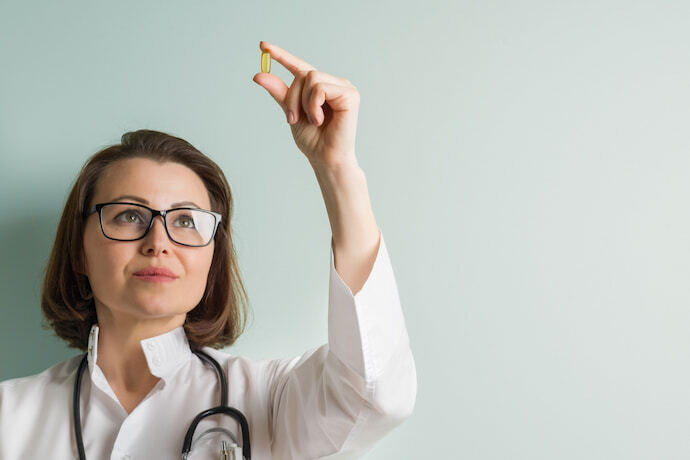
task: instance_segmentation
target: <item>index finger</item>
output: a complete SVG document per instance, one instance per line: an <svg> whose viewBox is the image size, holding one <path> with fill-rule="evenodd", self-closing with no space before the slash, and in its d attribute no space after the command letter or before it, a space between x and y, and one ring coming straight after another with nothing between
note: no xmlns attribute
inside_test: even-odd
<svg viewBox="0 0 690 460"><path fill-rule="evenodd" d="M272 58L281 64L295 76L299 73L311 70L315 70L315 67L303 60L291 54L278 46L265 41L260 41L260 50L270 52Z"/></svg>

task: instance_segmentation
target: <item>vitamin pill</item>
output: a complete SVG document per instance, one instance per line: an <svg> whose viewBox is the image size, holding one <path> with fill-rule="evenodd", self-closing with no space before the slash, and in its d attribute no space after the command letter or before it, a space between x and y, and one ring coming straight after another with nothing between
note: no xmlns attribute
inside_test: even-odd
<svg viewBox="0 0 690 460"><path fill-rule="evenodd" d="M261 55L261 72L270 73L271 63L271 57L270 52L266 51L263 51Z"/></svg>

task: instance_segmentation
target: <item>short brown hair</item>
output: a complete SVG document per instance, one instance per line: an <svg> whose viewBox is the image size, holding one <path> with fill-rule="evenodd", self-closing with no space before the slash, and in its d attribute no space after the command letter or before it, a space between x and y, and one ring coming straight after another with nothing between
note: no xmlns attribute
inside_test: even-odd
<svg viewBox="0 0 690 460"><path fill-rule="evenodd" d="M47 322L44 327L52 330L71 347L86 351L91 326L97 322L93 293L84 269L83 237L86 220L85 213L90 207L98 179L109 166L118 161L131 158L146 158L161 162L174 162L189 167L203 180L210 198L211 210L223 215L215 237L215 247L204 294L199 303L187 314L184 327L190 345L195 348L206 346L219 348L233 344L245 329L248 309L248 297L241 279L232 237L231 221L233 206L231 190L223 172L217 164L186 141L166 133L143 129L122 134L120 144L112 145L92 155L83 166L66 201L57 229L55 240L45 271L41 295L41 307Z"/></svg>

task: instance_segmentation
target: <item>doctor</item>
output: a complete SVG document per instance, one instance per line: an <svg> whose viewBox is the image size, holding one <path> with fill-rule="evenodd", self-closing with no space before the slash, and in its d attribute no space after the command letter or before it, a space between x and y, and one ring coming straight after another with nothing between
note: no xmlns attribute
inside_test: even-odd
<svg viewBox="0 0 690 460"><path fill-rule="evenodd" d="M290 88L269 72L255 74L253 80L270 94L284 112L297 146L309 160L321 189L331 227L328 320L328 343L292 358L256 361L222 352L218 348L230 346L245 329L246 295L241 281L232 238L232 195L224 174L214 162L184 140L161 132L144 129L122 135L122 142L95 153L83 167L65 204L47 267L42 292L42 309L55 334L83 353L55 365L38 374L0 382L0 459L50 458L63 459L79 458L78 431L85 454L89 459L180 459L184 438L195 415L219 404L222 384L228 405L247 417L252 459L358 458L413 412L417 389L416 372L392 267L382 234L374 218L364 173L357 163L354 147L360 94L348 80L324 73L275 45L262 41L259 46L295 76ZM243 432L235 419L216 414L199 421L188 458L219 458L222 445L243 444ZM219 364L218 374L202 353ZM83 358L83 377L76 379ZM78 398L74 399L75 383L79 382Z"/></svg>

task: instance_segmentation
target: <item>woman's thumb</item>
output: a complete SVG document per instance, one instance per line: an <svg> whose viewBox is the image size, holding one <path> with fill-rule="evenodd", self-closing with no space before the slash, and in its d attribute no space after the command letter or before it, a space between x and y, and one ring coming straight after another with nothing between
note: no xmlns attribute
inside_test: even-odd
<svg viewBox="0 0 690 460"><path fill-rule="evenodd" d="M253 76L253 81L268 91L268 92L285 112L286 108L285 101L288 89L288 87L283 83L281 79L273 75L266 73L258 73Z"/></svg>

